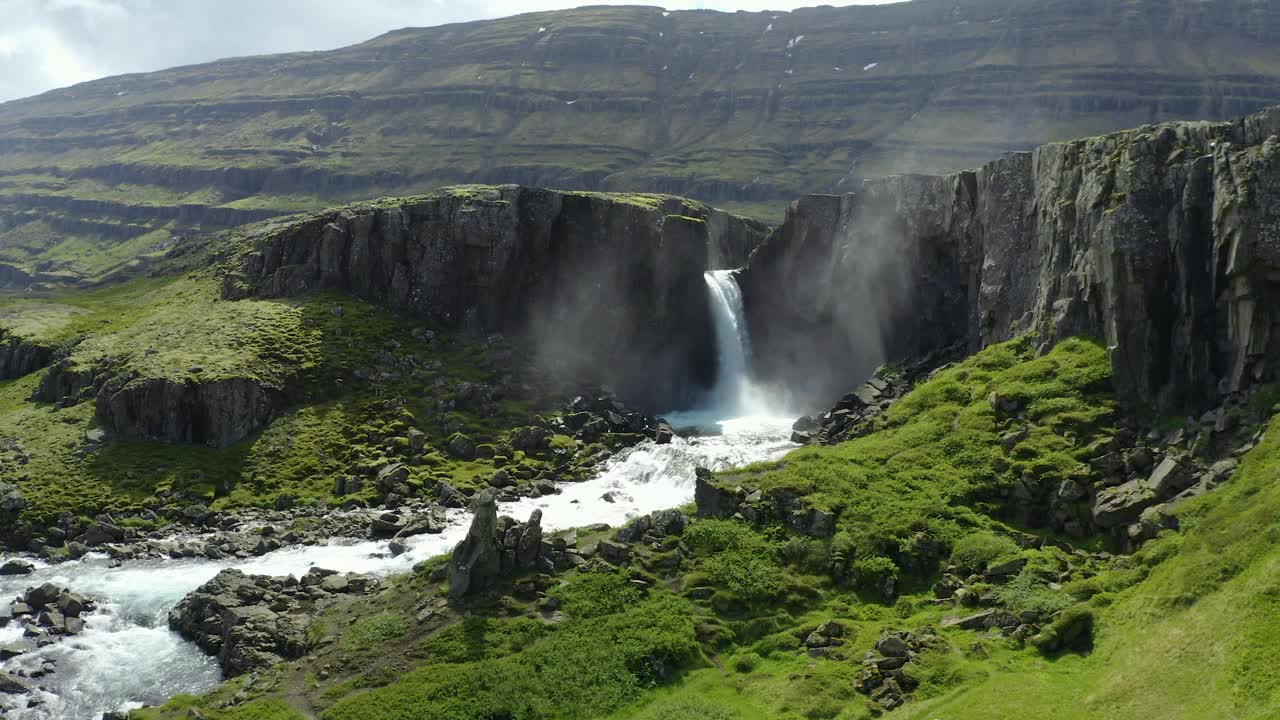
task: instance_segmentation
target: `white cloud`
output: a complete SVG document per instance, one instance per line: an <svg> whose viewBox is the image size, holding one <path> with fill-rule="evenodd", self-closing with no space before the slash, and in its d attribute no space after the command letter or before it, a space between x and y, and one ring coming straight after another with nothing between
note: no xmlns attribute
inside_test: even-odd
<svg viewBox="0 0 1280 720"><path fill-rule="evenodd" d="M348 0L0 0L0 102L114 74L147 71L235 56L306 50L331 49L357 43L388 31L409 26L425 26L495 17L536 10L568 9L585 4L636 4L636 0L366 0L356 3ZM663 4L667 9L788 10L820 3L767 0L680 0ZM845 0L844 4L872 4L886 0Z"/></svg>

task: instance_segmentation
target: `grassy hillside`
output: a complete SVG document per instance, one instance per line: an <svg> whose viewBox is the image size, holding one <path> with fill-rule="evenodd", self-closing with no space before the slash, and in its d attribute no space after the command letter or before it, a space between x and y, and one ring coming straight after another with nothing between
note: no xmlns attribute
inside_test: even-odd
<svg viewBox="0 0 1280 720"><path fill-rule="evenodd" d="M189 233L381 194L411 194L448 184L512 182L552 187L670 192L775 221L798 193L849 190L862 178L907 171L949 171L974 166L1010 150L1162 120L1233 118L1279 102L1274 42L1280 31L1280 9L1250 0L1085 0L981 0L965 3L918 0L907 3L760 13L670 12L644 7L594 7L423 29L403 29L341 50L240 59L97 81L0 106L0 280L20 285L99 277L159 251Z"/></svg>
<svg viewBox="0 0 1280 720"><path fill-rule="evenodd" d="M463 460L444 452L452 433L462 432L481 445L500 442L509 429L528 424L547 396L502 384L502 378L522 371L520 356L507 349L428 330L417 323L346 296L319 293L297 301L221 301L213 274L202 271L178 278L144 278L106 289L0 300L0 323L25 336L59 348L66 371L92 370L184 385L242 378L285 396L285 406L264 429L225 449L115 437L94 443L88 433L102 426L92 396L68 407L34 398L45 370L0 384L0 478L16 482L28 501L23 517L42 524L64 511L91 516L106 510L129 511L185 499L222 506L270 504L281 495L336 504L352 498L333 495L334 479L350 475L368 479L357 500L375 495L372 479L379 468L396 461L410 462L408 485L425 493L442 480L463 488L476 485L495 470L495 462L509 462L540 477L553 470L573 472L574 441L562 437L544 457L514 455ZM465 401L468 387L506 388L482 404ZM409 431L424 432L424 451L410 450Z"/></svg>
<svg viewBox="0 0 1280 720"><path fill-rule="evenodd" d="M436 600L444 590L428 580L433 562L377 597L331 609L315 629L315 654L248 683L235 682L204 698L180 697L143 718L174 717L195 706L213 720L412 718L608 718L612 720L866 718L881 712L856 690L864 655L891 631L913 631L930 642L906 667L916 687L911 701L887 716L910 718L1020 718L1032 716L1117 720L1157 717L1262 719L1280 716L1276 574L1280 560L1280 492L1272 481L1280 462L1280 428L1273 427L1224 487L1179 507L1180 530L1167 531L1132 557L1092 553L1055 539L1037 550L1014 541L1027 535L999 519L1008 506L983 503L984 483L1002 484L988 395L991 391L1026 394L1040 427L1062 439L1085 427L1105 435L1112 410L1096 382L1107 375L1104 349L1073 339L1037 359L1018 343L992 347L916 388L871 435L829 448L798 450L775 465L750 469L760 482L787 484L817 503L841 504L853 511L829 541L735 520L694 520L684 533L651 548L635 545L630 569L614 570L598 562L558 578L536 577L537 598L515 589L460 617ZM1044 641L950 626L946 618L964 610L935 600L929 586L945 563L991 567L1013 556L1028 561L1022 573L993 589L1002 608L1041 614L1047 633L1078 617L1092 618L1092 631L1075 650L1044 651ZM1044 434L1031 433L1039 460L1065 467L1068 452ZM884 573L898 575L900 594L887 600L879 589ZM583 531L564 535L571 546L589 547L600 535ZM813 643L839 622L838 644ZM1060 584L1043 579L1065 568L1070 580ZM921 535L939 543L932 553L919 548ZM549 606L563 619L547 623ZM223 705L235 693L242 705Z"/></svg>

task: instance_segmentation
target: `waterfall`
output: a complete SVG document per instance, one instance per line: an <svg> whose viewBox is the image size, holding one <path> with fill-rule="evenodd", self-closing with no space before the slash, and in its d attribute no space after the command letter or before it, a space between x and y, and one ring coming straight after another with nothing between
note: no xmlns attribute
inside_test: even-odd
<svg viewBox="0 0 1280 720"><path fill-rule="evenodd" d="M730 415L745 414L754 403L750 369L750 339L744 313L741 291L730 270L707 271L703 276L708 289L714 326L717 354L716 384L713 390L713 403L717 409Z"/></svg>

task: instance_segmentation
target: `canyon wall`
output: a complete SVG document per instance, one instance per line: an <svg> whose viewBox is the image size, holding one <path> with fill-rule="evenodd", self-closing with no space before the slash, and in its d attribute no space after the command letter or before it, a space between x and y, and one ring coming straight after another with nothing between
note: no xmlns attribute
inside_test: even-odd
<svg viewBox="0 0 1280 720"><path fill-rule="evenodd" d="M672 197L555 192L511 185L491 188L460 187L425 196L349 206L281 224L271 224L250 234L224 281L224 298L293 296L319 290L339 290L420 317L437 326L478 334L501 332L527 337L545 366L563 376L605 383L625 398L655 411L681 406L714 380L714 336L702 273L708 269L740 266L766 234L762 225Z"/></svg>
<svg viewBox="0 0 1280 720"><path fill-rule="evenodd" d="M1235 121L1170 123L1041 147L1032 152L1012 154L974 171L939 176L905 175L864 182L856 192L840 196L807 196L791 205L786 220L754 255L740 278L755 343L757 371L768 379L787 380L806 398L829 397L867 376L877 364L959 344L969 350L1029 333L1046 345L1071 335L1090 335L1109 345L1118 392L1127 399L1164 410L1202 407L1214 398L1275 377L1280 355L1280 173L1280 107Z"/></svg>

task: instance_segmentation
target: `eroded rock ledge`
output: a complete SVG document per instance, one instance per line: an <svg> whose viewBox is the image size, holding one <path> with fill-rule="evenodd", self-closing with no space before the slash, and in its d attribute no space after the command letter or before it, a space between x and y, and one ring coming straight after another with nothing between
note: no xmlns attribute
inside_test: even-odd
<svg viewBox="0 0 1280 720"><path fill-rule="evenodd" d="M53 357L53 348L20 336L0 326L0 381L22 377L49 365Z"/></svg>

